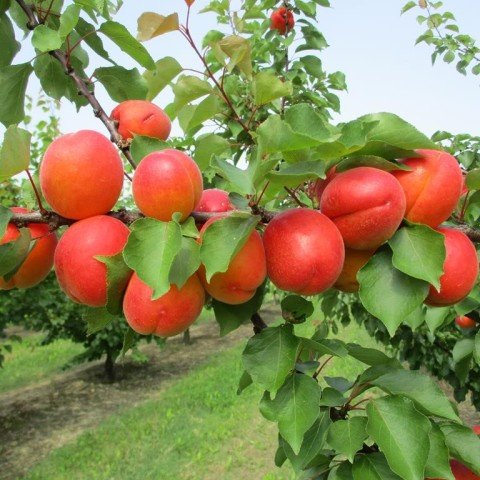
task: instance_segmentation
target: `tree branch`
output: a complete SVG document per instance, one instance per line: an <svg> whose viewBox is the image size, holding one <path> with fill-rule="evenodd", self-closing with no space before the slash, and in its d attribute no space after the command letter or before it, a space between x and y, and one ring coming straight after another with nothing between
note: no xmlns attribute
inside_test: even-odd
<svg viewBox="0 0 480 480"><path fill-rule="evenodd" d="M253 329L255 334L259 333L266 328L267 328L267 325L259 314L258 312L254 313L251 317L251 321L253 325Z"/></svg>
<svg viewBox="0 0 480 480"><path fill-rule="evenodd" d="M53 50L48 53L61 64L66 74L72 79L76 86L80 95L84 96L93 109L95 116L100 119L110 133L111 141L121 150L132 167L136 169L136 165L130 152L129 146L122 138L118 131L115 123L107 114L92 91L88 87L88 83L80 77L70 64L67 54L61 50ZM44 22L37 19L35 14L34 7L26 4L24 0L15 0L25 13L28 19L27 28L33 30Z"/></svg>

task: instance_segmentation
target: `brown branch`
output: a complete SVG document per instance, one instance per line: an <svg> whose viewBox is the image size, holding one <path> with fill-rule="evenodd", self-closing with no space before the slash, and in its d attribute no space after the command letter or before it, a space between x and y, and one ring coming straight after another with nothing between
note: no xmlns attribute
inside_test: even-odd
<svg viewBox="0 0 480 480"><path fill-rule="evenodd" d="M464 233L472 242L476 243L480 243L480 230L470 227L467 225L461 225L456 227L458 229Z"/></svg>
<svg viewBox="0 0 480 480"><path fill-rule="evenodd" d="M45 210L44 212L34 211L27 213L14 213L9 222L19 227L23 227L31 223L48 224L52 230L56 229L62 226L68 226L78 221L66 218L54 212ZM117 219L128 225L145 216L139 211L131 211L124 209L118 209L120 210L108 212L107 215ZM226 215L224 213L192 212L191 216L197 223L203 223L213 217ZM262 223L268 223L277 214L274 212L267 212L262 209L262 213L253 213L260 216Z"/></svg>
<svg viewBox="0 0 480 480"><path fill-rule="evenodd" d="M259 333L266 328L267 328L267 325L259 314L258 312L254 313L251 317L251 321L253 325L253 329L255 334Z"/></svg>
<svg viewBox="0 0 480 480"><path fill-rule="evenodd" d="M128 146L126 145L118 131L115 123L107 114L92 91L88 87L88 82L82 79L79 75L72 67L69 62L67 54L61 50L54 50L49 52L52 57L59 61L65 72L74 82L78 90L79 95L84 96L93 109L95 116L100 119L110 133L112 143L116 144L118 148L122 151L126 158L134 169L136 166ZM26 4L24 0L15 0L25 13L28 19L27 28L33 30L42 23L35 15L33 7Z"/></svg>
<svg viewBox="0 0 480 480"><path fill-rule="evenodd" d="M46 211L42 203L41 197L38 190L33 178L28 168L25 171L27 175L35 195L38 207L41 213L44 214Z"/></svg>

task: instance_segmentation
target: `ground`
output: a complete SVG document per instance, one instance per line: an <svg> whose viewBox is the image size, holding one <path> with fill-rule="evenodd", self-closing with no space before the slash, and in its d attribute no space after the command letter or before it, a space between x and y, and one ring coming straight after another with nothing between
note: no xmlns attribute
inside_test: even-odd
<svg viewBox="0 0 480 480"><path fill-rule="evenodd" d="M251 334L251 325L246 325L224 338L219 338L217 325L211 321L192 328L193 345L184 346L180 338L173 339L163 351L151 344L142 348L150 361L140 365L127 358L118 366L118 382L106 384L101 363L97 362L73 368L63 373L56 373L61 358L65 358L65 345L56 348L42 360L45 364L41 378L24 386L27 377L21 373L27 365L15 364L17 376L2 377L8 370L0 375L0 425L0 470L4 479L108 479L123 480L175 478L180 480L241 479L288 480L293 478L290 468L276 469L272 461L276 446L276 427L262 418L257 410L261 392L251 387L238 398L234 392L242 371L240 355L246 340ZM361 366L338 360L330 367L329 375L354 375ZM462 415L468 424L480 423L480 416L465 403L461 408ZM363 342L373 342L357 326L341 335ZM277 311L264 311L265 319L273 321ZM45 355L45 350L37 349L39 355Z"/></svg>

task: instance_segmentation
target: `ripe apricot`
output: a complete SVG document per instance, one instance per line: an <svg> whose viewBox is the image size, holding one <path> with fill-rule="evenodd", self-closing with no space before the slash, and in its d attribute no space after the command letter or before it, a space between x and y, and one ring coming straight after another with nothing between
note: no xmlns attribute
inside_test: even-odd
<svg viewBox="0 0 480 480"><path fill-rule="evenodd" d="M357 280L357 273L368 262L375 252L375 250L357 250L345 249L345 259L343 268L341 273L334 285L335 288L347 293L353 293L359 291L359 284Z"/></svg>
<svg viewBox="0 0 480 480"><path fill-rule="evenodd" d="M270 19L271 19L270 30L276 30L282 35L292 30L295 24L293 13L285 7L280 7L272 13Z"/></svg>
<svg viewBox="0 0 480 480"><path fill-rule="evenodd" d="M469 317L467 316L460 316L456 317L455 322L460 328L465 329L469 329L473 328L477 326L477 322Z"/></svg>
<svg viewBox="0 0 480 480"><path fill-rule="evenodd" d="M234 209L235 208L230 201L228 192L216 188L211 189L205 189L203 192L199 202L195 209L198 212L210 212L215 213L226 212Z"/></svg>

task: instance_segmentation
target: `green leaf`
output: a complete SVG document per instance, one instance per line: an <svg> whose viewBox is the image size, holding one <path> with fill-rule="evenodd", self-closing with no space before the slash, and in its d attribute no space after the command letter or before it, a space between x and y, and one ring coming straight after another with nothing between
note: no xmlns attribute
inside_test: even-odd
<svg viewBox="0 0 480 480"><path fill-rule="evenodd" d="M395 235L388 242L393 252L392 262L394 267L404 273L417 279L424 280L432 285L438 290L440 289L440 277L442 276L446 253L444 236L440 233L425 225L408 223L397 231Z"/></svg>
<svg viewBox="0 0 480 480"><path fill-rule="evenodd" d="M377 399L369 402L366 409L368 418L367 431L384 454L391 469L405 480L423 480L425 468L428 459L429 449L429 436L431 429L430 420L416 410L411 401L401 396L392 396Z"/></svg>
<svg viewBox="0 0 480 480"><path fill-rule="evenodd" d="M322 395L320 403L321 406L334 407L339 407L345 404L347 400L342 393L335 389L330 387L325 387L322 392Z"/></svg>
<svg viewBox="0 0 480 480"><path fill-rule="evenodd" d="M317 382L312 378L306 375L296 373L291 375L277 393L275 399L271 400L268 396L263 398L264 408L268 409L271 413L271 418L278 422L278 426L280 434L290 446L295 454L299 454L302 446L304 435L312 426L319 417L320 412L319 405L321 390Z"/></svg>
<svg viewBox="0 0 480 480"><path fill-rule="evenodd" d="M393 267L391 255L388 251L381 251L372 257L368 263L356 274L360 285L359 295L363 305L369 312L383 322L392 337L398 327L403 321L405 317L411 313L422 304L428 293L429 287L427 283L408 276Z"/></svg>
<svg viewBox="0 0 480 480"><path fill-rule="evenodd" d="M258 334L250 338L244 350L242 359L246 371L251 375L255 382L267 390L274 393L281 387L289 373L294 369L295 361L300 340L294 335L292 326L288 326L268 327Z"/></svg>
<svg viewBox="0 0 480 480"><path fill-rule="evenodd" d="M96 32L96 28L92 25L80 17L75 28L76 31L87 45L97 54L101 57L109 61L110 63L115 64L110 58L108 53L104 48L102 40Z"/></svg>
<svg viewBox="0 0 480 480"><path fill-rule="evenodd" d="M25 93L29 77L33 69L30 63L0 67L0 122L6 127L12 124L21 122L25 118L24 107Z"/></svg>
<svg viewBox="0 0 480 480"><path fill-rule="evenodd" d="M306 162L301 162L281 168L268 174L267 177L272 183L283 185L281 186L295 187L310 179L325 178L325 163L320 161L304 161Z"/></svg>
<svg viewBox="0 0 480 480"><path fill-rule="evenodd" d="M333 423L330 427L328 434L328 444L339 453L345 455L352 464L356 453L356 452L361 449L364 442L368 436L366 431L367 419L366 417L353 417L347 420L340 420Z"/></svg>
<svg viewBox="0 0 480 480"><path fill-rule="evenodd" d="M237 395L240 395L248 386L252 385L253 381L250 375L247 371L244 371L239 381L239 385L237 391Z"/></svg>
<svg viewBox="0 0 480 480"><path fill-rule="evenodd" d="M412 400L420 411L426 415L433 415L455 421L460 421L450 402L438 385L432 378L417 371L399 369L381 376L371 383L392 395L402 395Z"/></svg>
<svg viewBox="0 0 480 480"><path fill-rule="evenodd" d="M226 36L214 44L213 49L218 60L226 65L228 71L231 73L236 66L249 80L252 76L251 46L249 42L246 38L235 35ZM224 61L228 58L228 62Z"/></svg>
<svg viewBox="0 0 480 480"><path fill-rule="evenodd" d="M6 14L2 13L0 15L0 45L2 46L0 50L0 67L10 65L21 46L20 43L15 40L15 34L13 26L9 18Z"/></svg>
<svg viewBox="0 0 480 480"><path fill-rule="evenodd" d="M112 66L110 67L102 67L95 70L94 75L104 87L112 100L119 102L132 99L145 99L148 92L148 88L146 80L139 72L137 68L129 69L119 66Z"/></svg>
<svg viewBox="0 0 480 480"><path fill-rule="evenodd" d="M423 306L420 306L416 309L406 317L405 316L404 323L407 325L414 331L418 328L424 323L426 318Z"/></svg>
<svg viewBox="0 0 480 480"><path fill-rule="evenodd" d="M133 139L130 147L130 151L133 158L137 166L143 158L149 154L155 152L168 148L168 144L161 140L155 138L138 135L135 135Z"/></svg>
<svg viewBox="0 0 480 480"><path fill-rule="evenodd" d="M131 328L129 328L125 334L121 353L120 354L121 357L124 357L127 352L135 345L135 341L137 336L136 332Z"/></svg>
<svg viewBox="0 0 480 480"><path fill-rule="evenodd" d="M145 47L134 38L123 25L113 21L106 21L100 27L98 31L102 33L115 43L118 47L141 65L149 70L155 70L155 63Z"/></svg>
<svg viewBox="0 0 480 480"><path fill-rule="evenodd" d="M478 365L480 365L480 331L478 331L475 337L474 349L473 354L475 360ZM1 227L0 229L0 234L1 232Z"/></svg>
<svg viewBox="0 0 480 480"><path fill-rule="evenodd" d="M343 160L336 165L336 172L342 172L353 168L357 168L361 166L366 166L383 170L387 171L402 170L411 170L411 168L405 165L387 160L381 157L376 156L372 155L365 155L361 156L353 156Z"/></svg>
<svg viewBox="0 0 480 480"><path fill-rule="evenodd" d="M398 361L394 358L389 357L384 353L376 349L363 347L357 344L351 343L346 345L349 355L358 360L366 364L371 366L389 364L396 364L400 365Z"/></svg>
<svg viewBox="0 0 480 480"><path fill-rule="evenodd" d="M214 157L211 162L212 168L223 178L231 184L231 188L234 191L243 195L252 194L254 191L253 183L248 171L239 168L228 162L217 157Z"/></svg>
<svg viewBox="0 0 480 480"><path fill-rule="evenodd" d="M34 29L32 39L32 43L33 47L41 52L48 52L56 50L60 48L63 42L58 31L53 30L43 24L38 26Z"/></svg>
<svg viewBox="0 0 480 480"><path fill-rule="evenodd" d="M181 248L174 260L169 275L169 280L170 284L175 284L178 288L182 288L190 277L197 271L201 264L200 257L200 244L192 238L181 237Z"/></svg>
<svg viewBox="0 0 480 480"><path fill-rule="evenodd" d="M143 75L147 82L148 88L147 100L151 101L182 71L182 67L174 57L166 57L155 62L155 69L145 71Z"/></svg>
<svg viewBox="0 0 480 480"><path fill-rule="evenodd" d="M440 478L448 480L455 480L454 475L453 477L449 461L449 453L445 443L445 438L438 425L433 423L429 436L430 449L425 472L425 476L429 478Z"/></svg>
<svg viewBox="0 0 480 480"><path fill-rule="evenodd" d="M112 256L95 256L95 258L106 265L107 271L107 301L105 308L107 312L113 315L122 315L122 303L125 290L132 274L132 270L125 263L122 252Z"/></svg>
<svg viewBox="0 0 480 480"><path fill-rule="evenodd" d="M11 218L13 214L11 210L1 205L0 206L0 239L2 239L6 231L9 221Z"/></svg>
<svg viewBox="0 0 480 480"><path fill-rule="evenodd" d="M231 261L240 250L248 239L258 222L260 218L250 215L232 214L210 224L203 234L200 252L200 257L205 268L207 281L209 282L215 273L226 272ZM228 242L224 241L228 238Z"/></svg>
<svg viewBox="0 0 480 480"><path fill-rule="evenodd" d="M440 428L445 437L445 442L451 455L472 470L478 475L480 475L480 439L470 428L454 423L446 423L440 425Z"/></svg>
<svg viewBox="0 0 480 480"><path fill-rule="evenodd" d="M89 308L83 318L87 323L87 330L86 335L88 336L98 332L105 328L116 317L113 315L104 307L100 307L98 308Z"/></svg>
<svg viewBox="0 0 480 480"><path fill-rule="evenodd" d="M282 314L283 318L289 322L294 324L303 322L314 313L314 307L311 301L309 301L302 297L297 295L288 295L282 299L281 304Z"/></svg>
<svg viewBox="0 0 480 480"><path fill-rule="evenodd" d="M6 280L21 267L27 256L30 250L31 240L30 232L28 228L20 228L20 235L16 240L0 245L0 277L5 277Z"/></svg>
<svg viewBox="0 0 480 480"><path fill-rule="evenodd" d="M467 173L466 179L466 183L469 190L480 190L480 168L475 168Z"/></svg>
<svg viewBox="0 0 480 480"><path fill-rule="evenodd" d="M410 1L406 4L405 4L401 10L401 14L403 14L415 7L417 6L417 2L413 1Z"/></svg>
<svg viewBox="0 0 480 480"><path fill-rule="evenodd" d="M229 305L213 299L212 304L216 320L220 327L220 336L224 336L233 331L243 324L250 321L251 316L259 311L262 305L265 293L265 284L264 284L258 288L253 298L246 302L238 305Z"/></svg>
<svg viewBox="0 0 480 480"><path fill-rule="evenodd" d="M339 340L333 339L316 339L316 340L305 338L301 338L302 348L309 351L316 352L320 354L320 356L325 355L330 355L338 357L343 357L347 356L348 352L343 342Z"/></svg>
<svg viewBox="0 0 480 480"><path fill-rule="evenodd" d="M331 421L329 413L329 409L321 409L319 417L312 426L305 434L302 445L298 454L295 454L289 444L280 437L280 442L287 457L296 471L301 470L309 467L318 461L318 456L325 447L325 442L328 430L332 422Z"/></svg>
<svg viewBox="0 0 480 480"><path fill-rule="evenodd" d="M35 73L40 81L42 87L46 94L59 101L67 92L69 80L69 77L65 73L60 63L49 55L40 55L35 59L33 64Z"/></svg>
<svg viewBox="0 0 480 480"><path fill-rule="evenodd" d="M197 138L194 158L202 171L208 167L213 156L221 154L230 148L230 144L227 139L224 138L219 135L210 133L198 138Z"/></svg>
<svg viewBox="0 0 480 480"><path fill-rule="evenodd" d="M30 145L31 135L29 132L14 125L10 125L6 130L4 136L3 143L0 150L0 180L6 180L28 168L30 161Z"/></svg>
<svg viewBox="0 0 480 480"><path fill-rule="evenodd" d="M254 97L254 101L255 105L263 105L279 98L292 95L293 91L292 83L286 82L281 79L273 72L268 71L266 72L261 72L256 75L253 80L252 89Z"/></svg>
<svg viewBox="0 0 480 480"><path fill-rule="evenodd" d="M137 31L138 29L137 39L142 42L146 41L169 32L179 30L179 23L178 14L175 13L165 16L152 12L144 12L138 19L138 24Z"/></svg>
<svg viewBox="0 0 480 480"><path fill-rule="evenodd" d="M442 326L444 322L450 311L450 307L427 307L425 316L425 320L429 330L433 333L441 326Z"/></svg>
<svg viewBox="0 0 480 480"><path fill-rule="evenodd" d="M181 76L176 83L173 85L172 90L175 96L175 106L180 107L196 99L212 93L212 88L208 82L197 77L193 76Z"/></svg>
<svg viewBox="0 0 480 480"><path fill-rule="evenodd" d="M214 94L208 96L197 105L186 105L178 114L178 119L181 127L184 132L188 132L197 127L207 120L209 120L223 110L223 102Z"/></svg>
<svg viewBox="0 0 480 480"><path fill-rule="evenodd" d="M59 36L64 39L73 31L76 26L78 22L81 9L78 5L73 4L66 7L60 18L60 25L58 31Z"/></svg>
<svg viewBox="0 0 480 480"><path fill-rule="evenodd" d="M354 480L402 480L402 478L393 473L388 464L384 455L380 453L373 453L375 454L360 455L355 458L352 471Z"/></svg>
<svg viewBox="0 0 480 480"><path fill-rule="evenodd" d="M438 145L432 141L410 124L396 115L391 113L383 113L370 114L360 117L358 120L362 122L375 122L375 124L368 134L368 140L367 145L358 151L357 154L368 155L374 155L390 159L402 158L413 150L421 148L439 150Z"/></svg>
<svg viewBox="0 0 480 480"><path fill-rule="evenodd" d="M175 221L163 222L150 218L142 218L132 224L128 241L123 253L127 265L135 271L141 280L153 289L152 299L158 299L170 290L170 282L169 278L171 267L182 247L181 227Z"/></svg>

